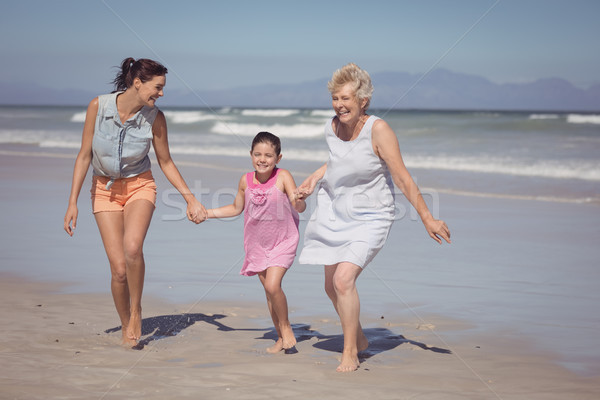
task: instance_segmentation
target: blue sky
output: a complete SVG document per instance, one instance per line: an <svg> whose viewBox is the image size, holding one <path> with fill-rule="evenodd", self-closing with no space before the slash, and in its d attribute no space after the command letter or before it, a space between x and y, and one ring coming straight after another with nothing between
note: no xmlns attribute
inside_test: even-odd
<svg viewBox="0 0 600 400"><path fill-rule="evenodd" d="M114 76L114 66L127 56L152 58L163 62L169 69L167 88L218 89L268 83L297 83L327 77L337 68L351 60L370 72L397 71L424 73L434 66L457 72L480 75L498 83L533 81L540 78L561 77L584 89L600 81L600 52L597 42L600 37L600 1L570 0L340 1L259 1L239 1L43 0L3 0L0 21L1 82L35 83L53 88L74 88L102 92L112 88L107 84Z"/></svg>

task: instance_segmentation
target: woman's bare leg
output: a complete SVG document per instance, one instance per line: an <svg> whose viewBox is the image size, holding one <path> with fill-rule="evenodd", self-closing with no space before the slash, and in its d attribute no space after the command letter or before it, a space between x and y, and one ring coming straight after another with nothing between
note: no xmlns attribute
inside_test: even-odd
<svg viewBox="0 0 600 400"><path fill-rule="evenodd" d="M111 273L111 290L115 306L121 322L122 330L122 342L126 345L135 345L135 341L130 340L127 336L127 328L129 324L130 316L130 297L126 269L126 265L123 247L123 212L117 211L111 211L107 212L101 212L94 214L102 239L105 250L109 261Z"/></svg>
<svg viewBox="0 0 600 400"><path fill-rule="evenodd" d="M145 263L143 253L143 245L151 220L154 210L154 204L146 200L137 200L125 206L124 213L124 223L123 246L127 272L127 279L130 298L130 318L127 332L128 338L138 341L141 336L142 326L142 312L141 301L144 282L145 270Z"/></svg>
<svg viewBox="0 0 600 400"><path fill-rule="evenodd" d="M111 290L116 309L121 321L122 328L123 344L134 345L141 335L141 300L145 270L142 248L144 239L154 210L154 205L146 200L138 200L127 206L124 212L116 211L95 213L95 217L109 262L111 270Z"/></svg>
<svg viewBox="0 0 600 400"><path fill-rule="evenodd" d="M333 265L325 266L325 289L333 304L340 318L344 337L344 345L341 362L337 369L340 372L347 372L356 370L359 365L358 352L365 350L368 346L368 341L362 330L359 319L360 315L360 303L358 293L356 287L356 280L362 271L360 267L351 263L345 262Z"/></svg>

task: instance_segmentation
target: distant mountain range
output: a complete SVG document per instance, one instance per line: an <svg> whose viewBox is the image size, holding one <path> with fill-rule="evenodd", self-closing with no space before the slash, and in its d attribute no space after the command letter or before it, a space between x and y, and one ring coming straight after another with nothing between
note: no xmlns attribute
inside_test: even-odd
<svg viewBox="0 0 600 400"><path fill-rule="evenodd" d="M530 83L508 84L496 84L480 76L457 73L443 69L437 69L424 76L400 72L388 72L372 73L372 78L375 90L371 104L371 108L474 110L519 110L574 111L600 112L600 83L586 89L577 88L568 81L558 78L541 79ZM276 84L249 86L222 90L193 90L169 91L167 96L159 101L160 106L217 107L227 106L240 107L330 108L330 96L327 90L327 78L296 84ZM0 104L41 105L86 105L97 93L70 89L56 90L34 85L0 83Z"/></svg>

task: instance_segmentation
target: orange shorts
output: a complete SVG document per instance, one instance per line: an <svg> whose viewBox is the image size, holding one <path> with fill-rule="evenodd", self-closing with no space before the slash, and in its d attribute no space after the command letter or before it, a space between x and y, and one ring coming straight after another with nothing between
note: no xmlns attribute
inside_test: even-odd
<svg viewBox="0 0 600 400"><path fill-rule="evenodd" d="M143 199L150 201L154 206L156 205L157 189L154 179L150 170L141 174L130 178L121 178L115 180L110 189L106 189L106 185L110 181L109 177L98 176L94 175L91 190L92 209L94 214L99 212L108 211L123 211L125 206L136 200Z"/></svg>

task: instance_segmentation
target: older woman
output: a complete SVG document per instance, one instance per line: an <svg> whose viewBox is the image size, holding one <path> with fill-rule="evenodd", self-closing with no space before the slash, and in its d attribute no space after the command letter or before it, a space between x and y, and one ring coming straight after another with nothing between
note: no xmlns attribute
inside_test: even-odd
<svg viewBox="0 0 600 400"><path fill-rule="evenodd" d="M164 115L154 104L162 96L167 68L154 60L126 58L121 64L121 68L114 81L115 89L113 93L96 97L89 104L83 129L81 147L75 162L71 189L67 211L64 218L64 229L71 237L75 232L78 214L77 201L90 165L93 167L92 196L92 208L110 265L111 273L111 289L115 305L122 324L122 341L124 345L135 345L142 332L141 302L145 270L143 244L155 208L156 198L156 185L152 174L148 153L152 144L160 167L167 178L182 195L187 203L187 216L192 222L199 223L206 219L206 210L191 192L173 161L168 147L167 126Z"/></svg>
<svg viewBox="0 0 600 400"><path fill-rule="evenodd" d="M336 371L345 372L357 370L359 364L358 353L369 346L359 321L360 307L356 281L362 271L372 260L385 243L394 218L394 184L401 190L417 211L429 235L441 245L443 239L450 244L450 231L444 222L433 218L417 186L404 165L396 135L384 120L366 114L373 90L369 74L354 64L348 64L335 72L328 85L335 115L325 126L326 139L329 149L329 161L308 177L298 189L296 194L301 198L309 197L320 180L316 208L306 228L304 246L298 261L303 264L325 264L325 289L339 316L344 336L344 345L341 362Z"/></svg>

